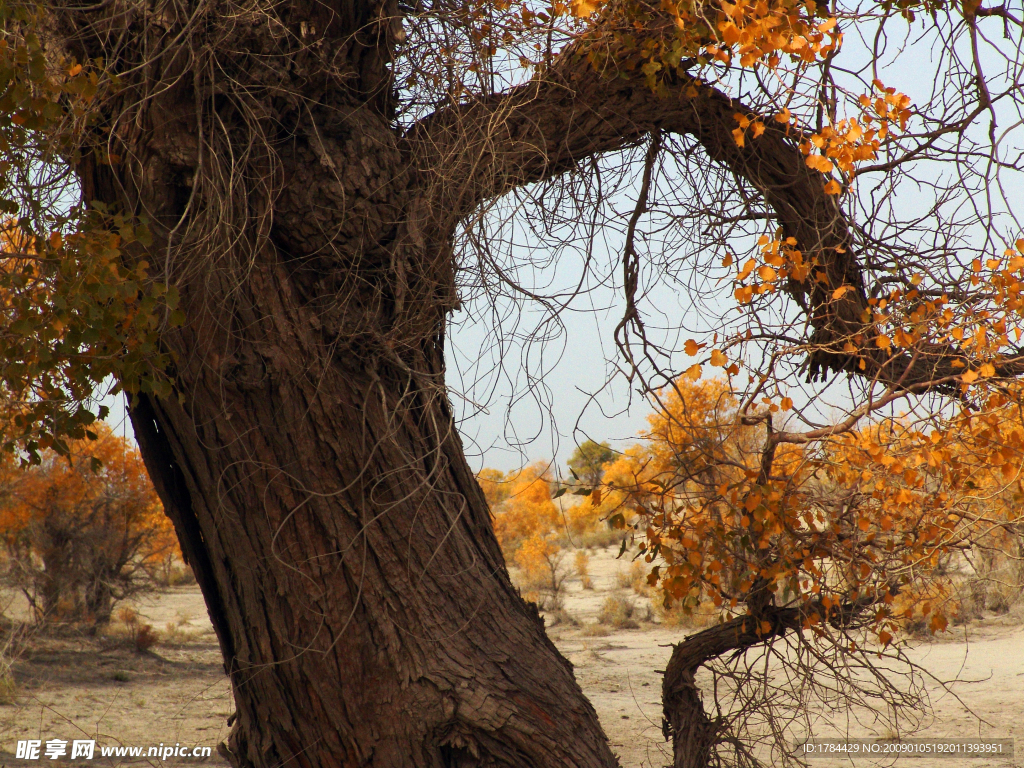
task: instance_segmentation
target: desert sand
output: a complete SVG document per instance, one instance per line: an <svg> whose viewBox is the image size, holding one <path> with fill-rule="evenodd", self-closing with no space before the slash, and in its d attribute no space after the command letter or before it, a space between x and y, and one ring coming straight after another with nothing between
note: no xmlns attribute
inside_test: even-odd
<svg viewBox="0 0 1024 768"><path fill-rule="evenodd" d="M133 605L141 618L161 633L161 643L142 655L116 635L96 638L78 636L29 638L13 665L15 685L0 707L0 762L10 765L37 764L13 759L18 739L97 739L99 743L145 746L176 743L214 747L228 735L227 719L234 710L231 693L204 603L197 587L179 587L138 599ZM616 560L617 548L590 551L591 589L586 589L575 575L566 580L563 620L547 631L574 667L581 686L592 702L624 768L656 768L668 764L671 753L661 733L661 676L674 644L695 629L664 627L646 620L649 599L620 584L618 573L629 566L628 558ZM960 700L933 685L933 711L918 732L903 736L1011 738L1024 735L1024 621L1018 611L1000 617L990 615L931 640L910 642L910 653L941 680L961 680L951 688ZM607 597L620 596L636 603L639 627L619 629L593 626ZM924 768L958 765L958 759L900 758L899 765ZM1024 764L1024 753L1012 759L982 758L962 762L975 768ZM812 766L871 765L874 761L817 759ZM194 765L198 760L168 760L161 765ZM206 764L224 764L215 751ZM856 732L850 736L885 736L881 733ZM74 763L87 765L105 762L98 759ZM571 569L571 552L564 562Z"/></svg>

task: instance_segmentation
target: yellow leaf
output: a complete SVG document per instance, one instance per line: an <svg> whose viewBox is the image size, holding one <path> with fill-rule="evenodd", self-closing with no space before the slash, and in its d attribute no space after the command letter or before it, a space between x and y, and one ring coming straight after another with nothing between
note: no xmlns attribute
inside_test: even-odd
<svg viewBox="0 0 1024 768"><path fill-rule="evenodd" d="M764 265L757 270L758 277L765 282L773 282L777 277L777 273L775 269L770 266Z"/></svg>
<svg viewBox="0 0 1024 768"><path fill-rule="evenodd" d="M60 232L55 231L50 235L49 242L50 246L55 250L60 248L62 244L62 237Z"/></svg>
<svg viewBox="0 0 1024 768"><path fill-rule="evenodd" d="M962 382L969 384L975 381L979 378L979 374L975 371L971 370L967 370L962 376Z"/></svg>
<svg viewBox="0 0 1024 768"><path fill-rule="evenodd" d="M835 300L841 299L852 287L848 285L843 285L836 289L832 294L832 299Z"/></svg>
<svg viewBox="0 0 1024 768"><path fill-rule="evenodd" d="M689 368L685 371L684 375L692 381L698 380L701 376L702 372L702 368L700 364L694 364Z"/></svg>
<svg viewBox="0 0 1024 768"><path fill-rule="evenodd" d="M744 147L745 140L743 130L739 128L732 130L732 133L736 144L740 147Z"/></svg>
<svg viewBox="0 0 1024 768"><path fill-rule="evenodd" d="M791 118L791 114L788 108L784 108L781 112L775 115L774 120L781 124L786 124L790 122Z"/></svg>
<svg viewBox="0 0 1024 768"><path fill-rule="evenodd" d="M713 366L720 367L726 366L728 362L726 355L719 350L717 349L712 351L710 361Z"/></svg>
<svg viewBox="0 0 1024 768"><path fill-rule="evenodd" d="M885 335L881 335L875 339L876 346L882 349L888 349L891 345L891 339Z"/></svg>
<svg viewBox="0 0 1024 768"><path fill-rule="evenodd" d="M740 41L740 32L734 23L730 22L720 26L722 33L722 38L728 45L733 45Z"/></svg>
<svg viewBox="0 0 1024 768"><path fill-rule="evenodd" d="M588 17L597 10L598 4L592 0L575 0L572 4L572 10L574 15L580 18Z"/></svg>
<svg viewBox="0 0 1024 768"><path fill-rule="evenodd" d="M910 282L914 286L919 286L922 281L924 277L920 274L914 274L911 278Z"/></svg>
<svg viewBox="0 0 1024 768"><path fill-rule="evenodd" d="M990 377L995 376L996 373L994 365L990 363L986 363L981 366L979 370L980 377Z"/></svg>
<svg viewBox="0 0 1024 768"><path fill-rule="evenodd" d="M826 174L832 173L834 167L832 163L826 158L821 155L815 154L809 154L805 159L806 166Z"/></svg>
<svg viewBox="0 0 1024 768"><path fill-rule="evenodd" d="M752 126L752 132L755 138L760 137L765 131L765 127L763 123L759 121L755 121Z"/></svg>

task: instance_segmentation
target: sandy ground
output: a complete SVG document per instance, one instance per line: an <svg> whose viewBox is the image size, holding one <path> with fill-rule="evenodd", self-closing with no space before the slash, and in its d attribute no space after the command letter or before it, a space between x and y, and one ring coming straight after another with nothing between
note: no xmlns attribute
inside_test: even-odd
<svg viewBox="0 0 1024 768"><path fill-rule="evenodd" d="M122 638L31 638L13 666L15 690L0 703L0 765L40 765L13 759L17 739L92 738L102 744L215 746L226 738L233 704L208 616L197 587L172 589L137 601L139 616L162 634L162 641L149 653L139 655ZM575 667L577 678L596 709L623 768L657 768L669 763L669 750L661 735L660 673L670 656L672 644L694 630L664 627L642 620L638 629L594 629L603 602L613 595L635 600L641 617L646 616L648 600L619 585L618 572L629 567L610 549L591 551L590 571L594 589L584 589L575 575L566 582L565 610L579 625L564 623L548 628L552 639ZM911 654L941 679L960 679L953 689L962 702L933 685L933 715L914 736L1024 738L1024 629L1018 617L988 617L939 640L912 644ZM937 760L901 758L899 765L926 768L964 764L976 768L1024 764L1024 739L1014 759ZM814 760L812 766L871 765L873 760ZM169 760L161 765L194 765L196 760ZM859 727L852 736L885 736ZM224 764L215 751L208 764ZM75 765L118 762L98 759Z"/></svg>

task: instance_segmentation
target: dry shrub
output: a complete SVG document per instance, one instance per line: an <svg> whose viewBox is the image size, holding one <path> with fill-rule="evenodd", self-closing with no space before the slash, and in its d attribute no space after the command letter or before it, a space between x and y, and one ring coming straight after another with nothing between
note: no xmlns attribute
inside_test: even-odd
<svg viewBox="0 0 1024 768"><path fill-rule="evenodd" d="M616 575L616 583L619 588L630 589L636 594L640 596L650 596L651 590L647 582L647 577L649 569L646 563L638 560L633 562L627 569L620 569Z"/></svg>
<svg viewBox="0 0 1024 768"><path fill-rule="evenodd" d="M584 551L580 550L575 553L575 567L576 573L580 579L581 583L583 589L588 590L594 589L594 585L589 573L589 566L590 556Z"/></svg>
<svg viewBox="0 0 1024 768"><path fill-rule="evenodd" d="M202 631L186 629L182 623L168 622L165 629L160 638L161 645L183 645L197 640L201 637Z"/></svg>
<svg viewBox="0 0 1024 768"><path fill-rule="evenodd" d="M13 663L18 655L14 640L15 635L11 632L4 646L0 651L0 706L15 704L17 693L17 687L13 672Z"/></svg>
<svg viewBox="0 0 1024 768"><path fill-rule="evenodd" d="M136 628L133 639L135 650L141 654L149 650L159 642L159 635L150 624L144 623L140 623Z"/></svg>
<svg viewBox="0 0 1024 768"><path fill-rule="evenodd" d="M581 631L581 635L589 637L603 637L609 635L612 631L605 625L598 622L584 625Z"/></svg>
<svg viewBox="0 0 1024 768"><path fill-rule="evenodd" d="M667 607L662 599L653 600L653 613L656 621L663 626L669 628L702 628L710 626L718 622L720 618L720 610L709 601L702 601L694 608L685 608L677 603L670 603Z"/></svg>
<svg viewBox="0 0 1024 768"><path fill-rule="evenodd" d="M559 608L547 614L548 626L567 626L576 627L580 626L579 620L572 614L563 608Z"/></svg>
<svg viewBox="0 0 1024 768"><path fill-rule="evenodd" d="M639 624L634 617L637 612L637 606L633 600L617 596L610 596L604 602L598 615L598 623L608 625L620 629L634 629L639 628Z"/></svg>
<svg viewBox="0 0 1024 768"><path fill-rule="evenodd" d="M610 547L619 547L625 535L622 530L612 529L603 523L594 529L585 531L574 538L574 542L577 546L589 549L593 548L606 549Z"/></svg>
<svg viewBox="0 0 1024 768"><path fill-rule="evenodd" d="M137 652L143 653L149 650L159 642L159 635L150 624L141 621L137 612L130 608L123 608L118 615L125 627L128 638Z"/></svg>

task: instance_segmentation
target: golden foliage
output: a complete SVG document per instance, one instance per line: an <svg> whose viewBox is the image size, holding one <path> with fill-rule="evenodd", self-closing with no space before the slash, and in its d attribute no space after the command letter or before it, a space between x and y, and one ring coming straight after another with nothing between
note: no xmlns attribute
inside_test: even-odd
<svg viewBox="0 0 1024 768"><path fill-rule="evenodd" d="M23 579L21 584L41 616L107 621L114 603L149 583L149 572L169 556L179 556L175 534L150 482L137 450L126 440L114 434L107 424L100 422L94 425L94 438L69 442L66 457L45 450L38 465L22 467L6 452L0 472L0 529L9 559Z"/></svg>
<svg viewBox="0 0 1024 768"><path fill-rule="evenodd" d="M946 421L944 429L925 432L894 419L824 437L812 452L802 445L766 442L755 426L763 420L741 418L736 401L723 380L698 384L684 378L657 396L658 410L649 418L648 445L631 449L605 474L612 499L639 520L635 524L624 514L616 520L620 526L636 525L650 569L648 584L660 586L666 602L689 612L716 608L752 610L764 600L802 609L805 626L815 631L823 622L868 621L884 645L907 623L925 621L930 631L944 630L956 609L952 581L941 573L958 554L969 547L1007 548L994 539L1021 530L1020 506L997 501L1024 469L1024 427L1016 400L1004 391L991 394L982 411L966 411ZM783 410L766 397L764 405Z"/></svg>
<svg viewBox="0 0 1024 768"><path fill-rule="evenodd" d="M515 551L521 543L535 535L545 537L555 532L561 518L552 498L550 477L546 463L539 462L504 477L494 470L485 470L481 474L485 495L491 487L489 499L500 499L504 494L504 499L496 504L492 504L495 532L502 548L507 554Z"/></svg>

